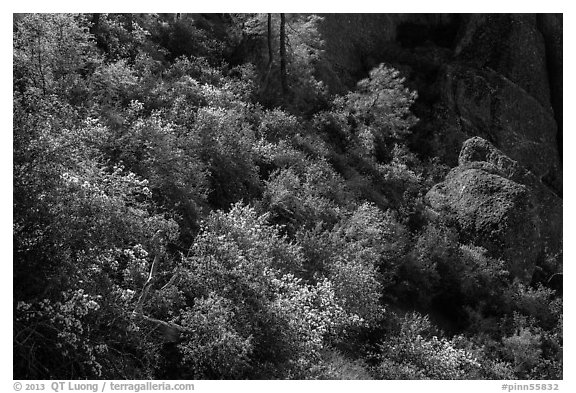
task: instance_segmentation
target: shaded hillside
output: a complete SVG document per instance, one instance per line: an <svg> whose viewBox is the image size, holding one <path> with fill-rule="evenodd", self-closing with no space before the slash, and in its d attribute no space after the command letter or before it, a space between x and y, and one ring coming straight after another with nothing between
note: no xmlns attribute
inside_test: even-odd
<svg viewBox="0 0 576 393"><path fill-rule="evenodd" d="M562 17L551 15L69 14L19 14L14 16L13 57L13 280L14 379L561 379L563 371L562 280L562 70Z"/></svg>

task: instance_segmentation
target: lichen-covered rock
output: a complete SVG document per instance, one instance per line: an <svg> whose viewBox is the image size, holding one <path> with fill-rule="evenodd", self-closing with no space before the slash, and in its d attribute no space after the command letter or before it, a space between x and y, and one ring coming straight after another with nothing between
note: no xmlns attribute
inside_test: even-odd
<svg viewBox="0 0 576 393"><path fill-rule="evenodd" d="M491 168L487 165L476 168L470 167L466 168L458 167L450 173L444 182L434 187L428 194L428 200L432 208L448 219L448 222L456 226L460 232L462 242L475 244L484 247L494 256L506 260L508 270L515 276L527 282L531 278L538 254L539 230L528 190L523 186L491 172Z"/></svg>
<svg viewBox="0 0 576 393"><path fill-rule="evenodd" d="M530 171L509 157L482 138L475 137L466 141L462 147L459 159L459 166L469 166L489 164L496 168L500 175L512 181L526 186L532 196L540 230L543 253L556 254L562 252L562 220L563 206L562 199L552 192L549 187Z"/></svg>
<svg viewBox="0 0 576 393"><path fill-rule="evenodd" d="M562 207L561 200L548 190L535 176L483 139L476 137L468 140L464 143L459 160L459 165L448 174L445 181L433 187L425 197L433 212L460 230L462 243L468 242L485 248L494 256L506 261L508 269L513 276L527 282L531 279L536 264L546 253L561 250L561 213Z"/></svg>

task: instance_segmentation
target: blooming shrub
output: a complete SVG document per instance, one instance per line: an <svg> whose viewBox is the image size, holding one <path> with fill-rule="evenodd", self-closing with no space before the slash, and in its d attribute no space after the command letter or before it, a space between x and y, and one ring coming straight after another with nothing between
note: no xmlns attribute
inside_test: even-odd
<svg viewBox="0 0 576 393"><path fill-rule="evenodd" d="M475 379L481 368L481 363L473 354L466 350L458 347L454 341L434 335L425 335L427 330L431 328L430 320L415 313L404 318L398 335L381 344L380 362L375 371L380 379Z"/></svg>
<svg viewBox="0 0 576 393"><path fill-rule="evenodd" d="M54 369L56 375L59 367L66 367L67 362L72 358L76 373L96 377L102 376L102 367L98 357L107 351L106 344L99 344L92 339L90 329L89 317L100 309L99 298L86 294L83 289L61 293L62 301L53 302L49 299L43 299L38 302L31 303L21 301L17 303L15 313L16 317L15 324L23 331L19 331L15 340L15 344L29 351L29 355L40 358L30 365L32 368L39 367L43 364L50 364ZM39 338L53 342L49 353L36 349L34 345L29 345L26 341L35 341Z"/></svg>

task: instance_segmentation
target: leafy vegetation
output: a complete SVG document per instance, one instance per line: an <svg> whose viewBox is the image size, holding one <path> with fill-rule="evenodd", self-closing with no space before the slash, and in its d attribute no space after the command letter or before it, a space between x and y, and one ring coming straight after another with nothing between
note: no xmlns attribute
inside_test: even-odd
<svg viewBox="0 0 576 393"><path fill-rule="evenodd" d="M277 53L277 17L270 18L273 42L267 42L265 15L203 16L199 15L27 14L14 17L14 377L39 379L128 378L465 379L562 378L562 296L541 283L531 285L514 280L502 262L475 245L461 243L457 229L428 221L422 197L447 172L445 164L420 158L408 148L407 138L417 120L410 109L418 95L406 87L400 72L382 63L351 91L341 96L329 96L321 77L336 77L323 55L318 16L288 15L288 94L282 94L278 56L264 64L253 57L267 53L267 44Z"/></svg>

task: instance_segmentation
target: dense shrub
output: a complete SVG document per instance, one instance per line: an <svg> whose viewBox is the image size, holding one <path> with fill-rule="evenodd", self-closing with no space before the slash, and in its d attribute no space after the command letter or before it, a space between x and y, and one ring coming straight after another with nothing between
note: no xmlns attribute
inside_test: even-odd
<svg viewBox="0 0 576 393"><path fill-rule="evenodd" d="M101 61L97 53L95 43L89 33L86 19L83 15L63 14L28 14L16 22L13 42L14 50L13 56L14 66L15 87L38 92L44 95L56 94L77 104L83 103L88 90L87 81L84 77L90 74Z"/></svg>
<svg viewBox="0 0 576 393"><path fill-rule="evenodd" d="M417 120L411 109L418 95L406 87L400 72L382 63L352 90L329 98L323 81L337 78L337 65L326 57L320 32L321 16L286 14L286 89L282 89L278 49L278 15L271 16L272 40L268 41L266 15L185 14L16 14L14 18L13 161L13 323L14 377L41 379L268 378L291 379L562 379L562 333L561 260L545 256L531 284L515 281L502 262L474 244L462 244L462 236L427 208L423 195L446 175L448 167L437 158L424 158L414 152L409 136Z"/></svg>
<svg viewBox="0 0 576 393"><path fill-rule="evenodd" d="M391 338L381 345L380 362L375 371L380 379L474 379L478 377L478 373L481 368L480 361L470 352L463 348L459 348L456 340L449 340L445 338L432 335L430 331L432 327L428 318L415 314L404 317L399 334Z"/></svg>
<svg viewBox="0 0 576 393"><path fill-rule="evenodd" d="M297 272L301 270L302 258L300 247L289 242L279 234L278 228L266 224L266 216L258 216L252 208L237 204L228 213L218 212L211 215L193 246L186 270L183 288L185 295L194 299L195 309L181 315L183 325L190 326L191 318L200 318L199 313L213 313L211 309L193 311L202 305L206 306L215 300L227 308L212 317L202 317L206 326L206 333L196 331L186 344L181 344L185 362L189 359L199 362L208 362L208 366L199 366L194 369L208 367L211 371L199 375L224 377L237 368L228 368L228 356L238 351L236 359L244 364L236 376L257 376L264 369L282 376L302 376L319 355L327 340L343 327L359 323L359 317L348 312L339 305L331 281L323 280L314 285L307 285L287 271ZM204 351L201 356L192 356L196 351ZM217 367L221 367L221 372L214 374ZM212 323L219 325L210 327Z"/></svg>

